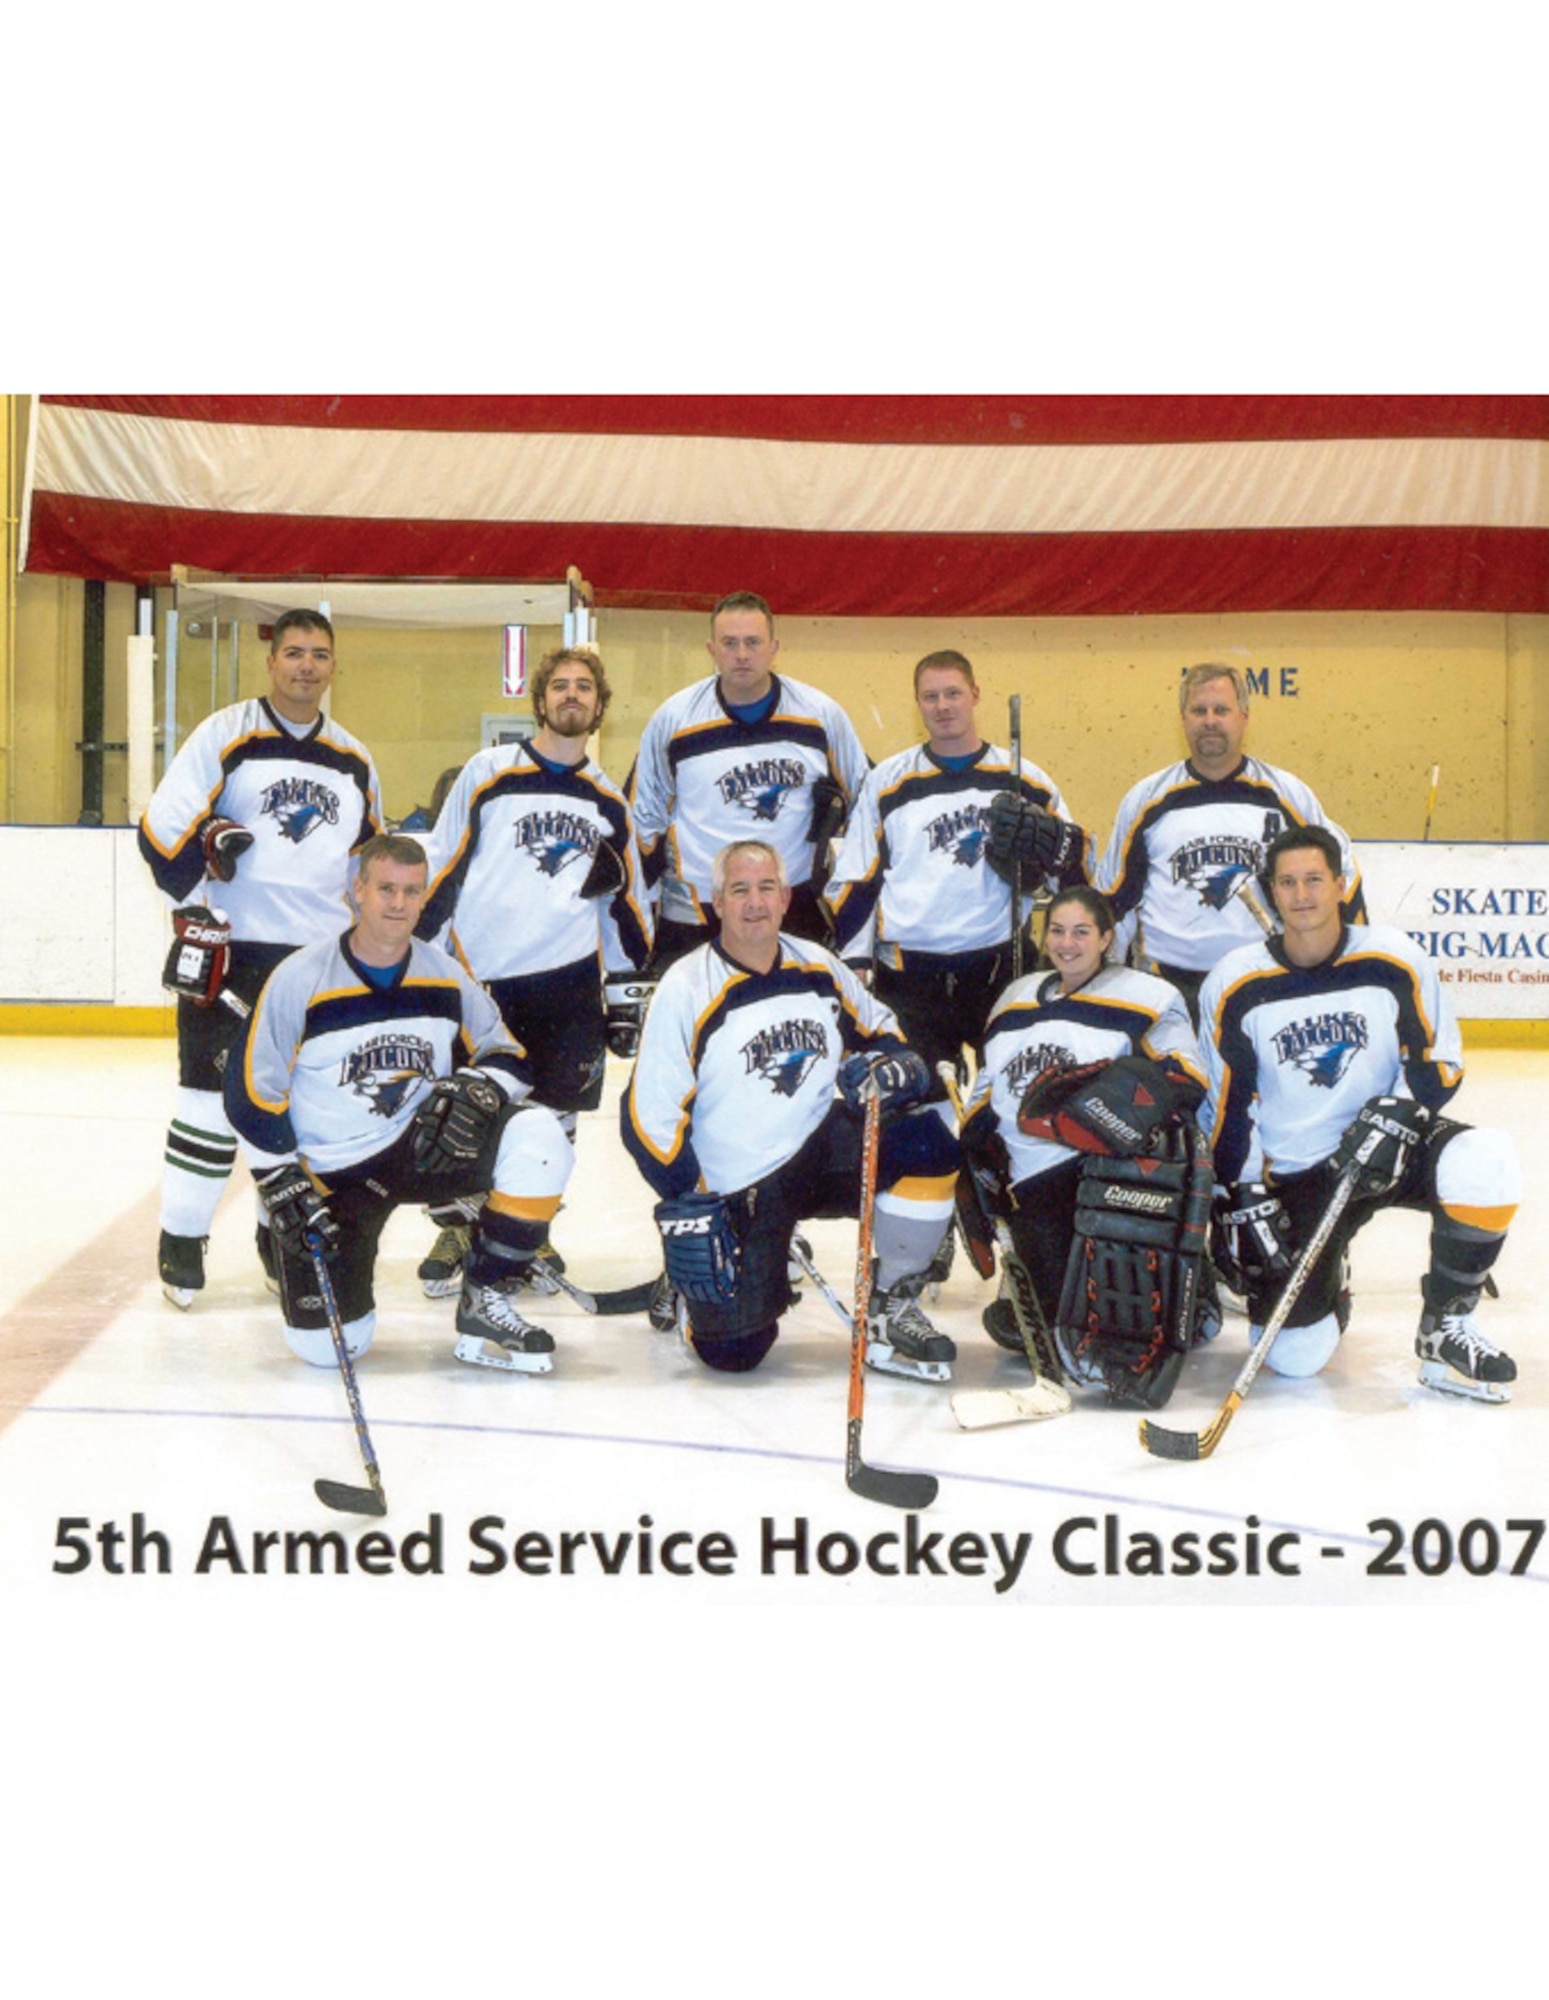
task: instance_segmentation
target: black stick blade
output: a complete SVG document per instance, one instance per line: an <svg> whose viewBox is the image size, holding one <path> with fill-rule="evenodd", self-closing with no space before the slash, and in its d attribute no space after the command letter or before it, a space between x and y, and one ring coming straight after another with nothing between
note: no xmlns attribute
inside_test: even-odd
<svg viewBox="0 0 1549 2000"><path fill-rule="evenodd" d="M600 1291L593 1295L594 1309L599 1316L617 1316L647 1312L658 1282L653 1280L634 1286L612 1291Z"/></svg>
<svg viewBox="0 0 1549 2000"><path fill-rule="evenodd" d="M1141 1445L1152 1455L1175 1460L1197 1460L1200 1456L1200 1440L1198 1434L1173 1431L1142 1420L1138 1426Z"/></svg>
<svg viewBox="0 0 1549 2000"><path fill-rule="evenodd" d="M846 1468L846 1483L850 1490L869 1500L909 1511L919 1511L929 1507L937 1499L940 1481L932 1474L892 1471L857 1462Z"/></svg>
<svg viewBox="0 0 1549 2000"><path fill-rule="evenodd" d="M385 1516L387 1509L385 1496L381 1491L318 1478L314 1483L315 1494L326 1506L337 1511L377 1517Z"/></svg>

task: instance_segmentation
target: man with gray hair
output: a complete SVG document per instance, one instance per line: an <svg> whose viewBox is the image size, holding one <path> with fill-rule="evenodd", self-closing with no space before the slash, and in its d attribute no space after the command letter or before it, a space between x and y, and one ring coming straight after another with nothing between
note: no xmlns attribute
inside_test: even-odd
<svg viewBox="0 0 1549 2000"><path fill-rule="evenodd" d="M1259 876L1267 846L1282 830L1310 825L1325 825L1340 843L1346 884L1344 914L1357 922L1366 918L1358 868L1348 836L1331 820L1312 791L1298 777L1244 753L1250 703L1246 677L1235 666L1202 662L1181 677L1180 710L1188 756L1136 784L1120 803L1113 834L1095 876L1095 886L1110 897L1119 920L1118 941L1132 964L1165 978L1181 991L1198 1023L1198 994L1204 979L1227 952L1262 939L1260 926L1237 893L1245 880Z"/></svg>

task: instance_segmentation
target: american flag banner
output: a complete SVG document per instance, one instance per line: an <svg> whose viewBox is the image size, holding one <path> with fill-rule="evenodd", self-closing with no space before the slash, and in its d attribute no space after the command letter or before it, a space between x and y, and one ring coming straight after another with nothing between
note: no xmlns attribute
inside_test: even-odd
<svg viewBox="0 0 1549 2000"><path fill-rule="evenodd" d="M24 519L24 568L114 581L163 582L175 565L249 577L516 580L585 572L601 606L705 608L729 588L756 588L792 615L1100 615L1316 610L1549 612L1549 396L529 396L50 396L35 398Z"/></svg>

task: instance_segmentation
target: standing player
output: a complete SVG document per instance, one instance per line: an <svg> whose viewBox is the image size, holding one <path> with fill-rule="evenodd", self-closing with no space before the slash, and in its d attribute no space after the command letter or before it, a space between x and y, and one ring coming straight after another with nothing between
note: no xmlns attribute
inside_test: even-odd
<svg viewBox="0 0 1549 2000"><path fill-rule="evenodd" d="M842 707L818 690L774 673L779 644L768 604L750 591L723 597L712 615L707 650L717 672L670 697L647 722L628 788L648 878L659 890L655 969L659 970L715 934L712 883L714 856L728 843L748 836L767 841L780 856L792 891L789 933L817 940L827 936L820 898L830 847L867 772L868 760Z"/></svg>
<svg viewBox="0 0 1549 2000"><path fill-rule="evenodd" d="M1219 1215L1217 1261L1245 1289L1256 1342L1300 1248L1309 1241L1344 1170L1357 1166L1356 1191L1265 1362L1280 1375L1314 1375L1332 1357L1348 1316L1340 1281L1347 1244L1381 1207L1398 1206L1430 1214L1430 1257L1416 1346L1424 1385L1490 1401L1508 1400L1516 1365L1482 1335L1472 1315L1520 1198L1520 1172L1509 1134L1460 1124L1441 1114L1463 1079L1461 1042L1452 1009L1432 964L1402 931L1347 924L1342 844L1328 828L1286 829L1269 844L1264 874L1285 934L1227 955L1201 991L1202 1044L1210 1091L1201 1115L1224 1194Z"/></svg>
<svg viewBox="0 0 1549 2000"><path fill-rule="evenodd" d="M193 731L158 785L140 825L138 846L172 905L175 941L163 979L178 998L179 1087L167 1141L163 1176L159 1268L164 1294L184 1310L204 1284L204 1249L220 1198L235 1162L236 1142L222 1102L222 1071L239 1022L274 966L301 944L338 935L351 918L347 889L352 854L383 825L378 777L365 747L321 711L337 665L332 625L317 611L287 611L273 626L268 660L269 694L214 712ZM260 1223L258 1249L273 1275L267 1227Z"/></svg>
<svg viewBox="0 0 1549 2000"><path fill-rule="evenodd" d="M225 1099L277 1239L286 1341L302 1360L330 1367L336 1358L309 1256L314 1243L337 1265L334 1283L348 1351L363 1354L374 1336L374 1262L384 1222L400 1202L450 1203L477 1190L490 1191L479 1212L457 1314L457 1359L532 1374L551 1370L554 1340L515 1311L508 1294L535 1256L571 1171L574 1152L553 1114L530 1101L530 1070L489 997L450 956L412 936L426 893L426 864L420 844L401 835L380 835L363 847L353 894L358 918L347 934L314 944L286 959L266 982L227 1074Z"/></svg>
<svg viewBox="0 0 1549 2000"><path fill-rule="evenodd" d="M1014 846L1017 820L1025 819L1032 868L1023 869L1026 886L1082 880L1088 844L1049 775L1025 760L1013 786L1009 752L981 740L974 717L980 694L970 662L958 651L927 654L914 669L915 694L928 740L886 759L866 776L827 886L836 949L845 960L873 962L873 990L897 1017L908 1042L927 1059L933 1074L943 1059L958 1065L965 1045L979 1052L990 1007L1011 976L1011 858L992 855L992 823L1009 817Z"/></svg>
<svg viewBox="0 0 1549 2000"><path fill-rule="evenodd" d="M587 754L587 738L600 726L611 699L603 663L591 650L568 648L548 653L533 676L532 702L539 729L529 741L491 747L475 754L452 785L427 841L431 884L418 934L429 939L446 930L446 943L490 992L532 1067L535 1098L555 1112L573 1142L579 1113L600 1103L608 1043L627 1055L638 1040L638 973L650 953L652 924L643 891L635 836L624 796ZM430 1297L454 1291L468 1236L461 1218L443 1230L419 1274Z"/></svg>
<svg viewBox="0 0 1549 2000"><path fill-rule="evenodd" d="M668 969L646 1020L638 1062L621 1108L623 1140L657 1197L668 1279L687 1302L688 1339L705 1365L730 1372L755 1368L776 1341L779 1317L791 1303L787 1260L793 1228L802 1218L856 1215L861 1157L861 1112L867 1092L876 1090L883 1107L875 1235L878 1260L865 1355L871 1367L924 1379L947 1380L956 1349L916 1304L926 1270L950 1220L958 1160L956 1136L938 1106L919 1106L931 1079L923 1060L903 1043L893 1017L828 950L781 932L791 897L778 851L762 842L739 841L716 858L712 889L720 935Z"/></svg>
<svg viewBox="0 0 1549 2000"><path fill-rule="evenodd" d="M1235 893L1245 879L1258 876L1269 844L1285 827L1327 825L1339 842L1348 890L1347 915L1358 921L1365 917L1358 872L1348 837L1330 821L1315 795L1299 779L1244 753L1250 698L1245 678L1235 666L1206 663L1190 667L1181 680L1180 705L1188 757L1139 782L1122 799L1110 843L1095 874L1096 886L1110 896L1120 923L1119 942L1133 963L1167 979L1182 991L1194 1011L1204 978L1225 953L1262 937L1259 925Z"/></svg>

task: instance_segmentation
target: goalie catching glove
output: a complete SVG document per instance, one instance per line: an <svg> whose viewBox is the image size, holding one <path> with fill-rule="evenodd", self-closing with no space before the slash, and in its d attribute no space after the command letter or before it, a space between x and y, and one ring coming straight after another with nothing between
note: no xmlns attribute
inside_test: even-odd
<svg viewBox="0 0 1549 2000"><path fill-rule="evenodd" d="M486 1073L469 1067L433 1084L411 1127L411 1162L416 1172L432 1177L466 1173L477 1160L508 1101L504 1092Z"/></svg>
<svg viewBox="0 0 1549 2000"><path fill-rule="evenodd" d="M1357 1170L1356 1192L1377 1198L1392 1191L1404 1176L1412 1150L1422 1141L1431 1122L1428 1108L1410 1099L1382 1096L1368 1101L1344 1132L1329 1164L1337 1176L1353 1167Z"/></svg>
<svg viewBox="0 0 1549 2000"><path fill-rule="evenodd" d="M207 876L222 883L230 883L234 878L238 861L254 844L254 834L238 823L220 816L213 816L203 822L200 832Z"/></svg>
<svg viewBox="0 0 1549 2000"><path fill-rule="evenodd" d="M340 1230L321 1193L298 1162L289 1162L253 1176L274 1236L284 1254L299 1260L315 1249L327 1260L336 1256L341 1241Z"/></svg>
<svg viewBox="0 0 1549 2000"><path fill-rule="evenodd" d="M1015 887L1018 877L1038 879L1051 876L1062 883L1080 876L1086 838L1081 828L1008 791L994 795L987 812L986 860L997 875Z"/></svg>
<svg viewBox="0 0 1549 2000"><path fill-rule="evenodd" d="M668 1280L687 1300L728 1305L737 1295L740 1248L732 1223L730 1206L723 1197L708 1194L692 1193L660 1201L653 1212L662 1238L665 1270Z"/></svg>
<svg viewBox="0 0 1549 2000"><path fill-rule="evenodd" d="M192 904L172 911L174 941L163 969L162 987L201 1006L213 1005L221 991L229 968L231 933L230 922L223 912Z"/></svg>
<svg viewBox="0 0 1549 2000"><path fill-rule="evenodd" d="M1200 1086L1169 1076L1158 1064L1144 1057L1130 1056L1066 1069L1050 1068L1034 1079L1022 1097L1017 1123L1022 1134L1059 1143L1084 1152L1132 1158L1153 1152L1170 1117L1191 1113L1202 1095Z"/></svg>
<svg viewBox="0 0 1549 2000"><path fill-rule="evenodd" d="M928 1096L931 1085L931 1071L923 1058L911 1048L901 1047L892 1050L857 1053L847 1058L837 1071L836 1086L849 1111L863 1113L868 1098L875 1093L882 1113L903 1108Z"/></svg>

